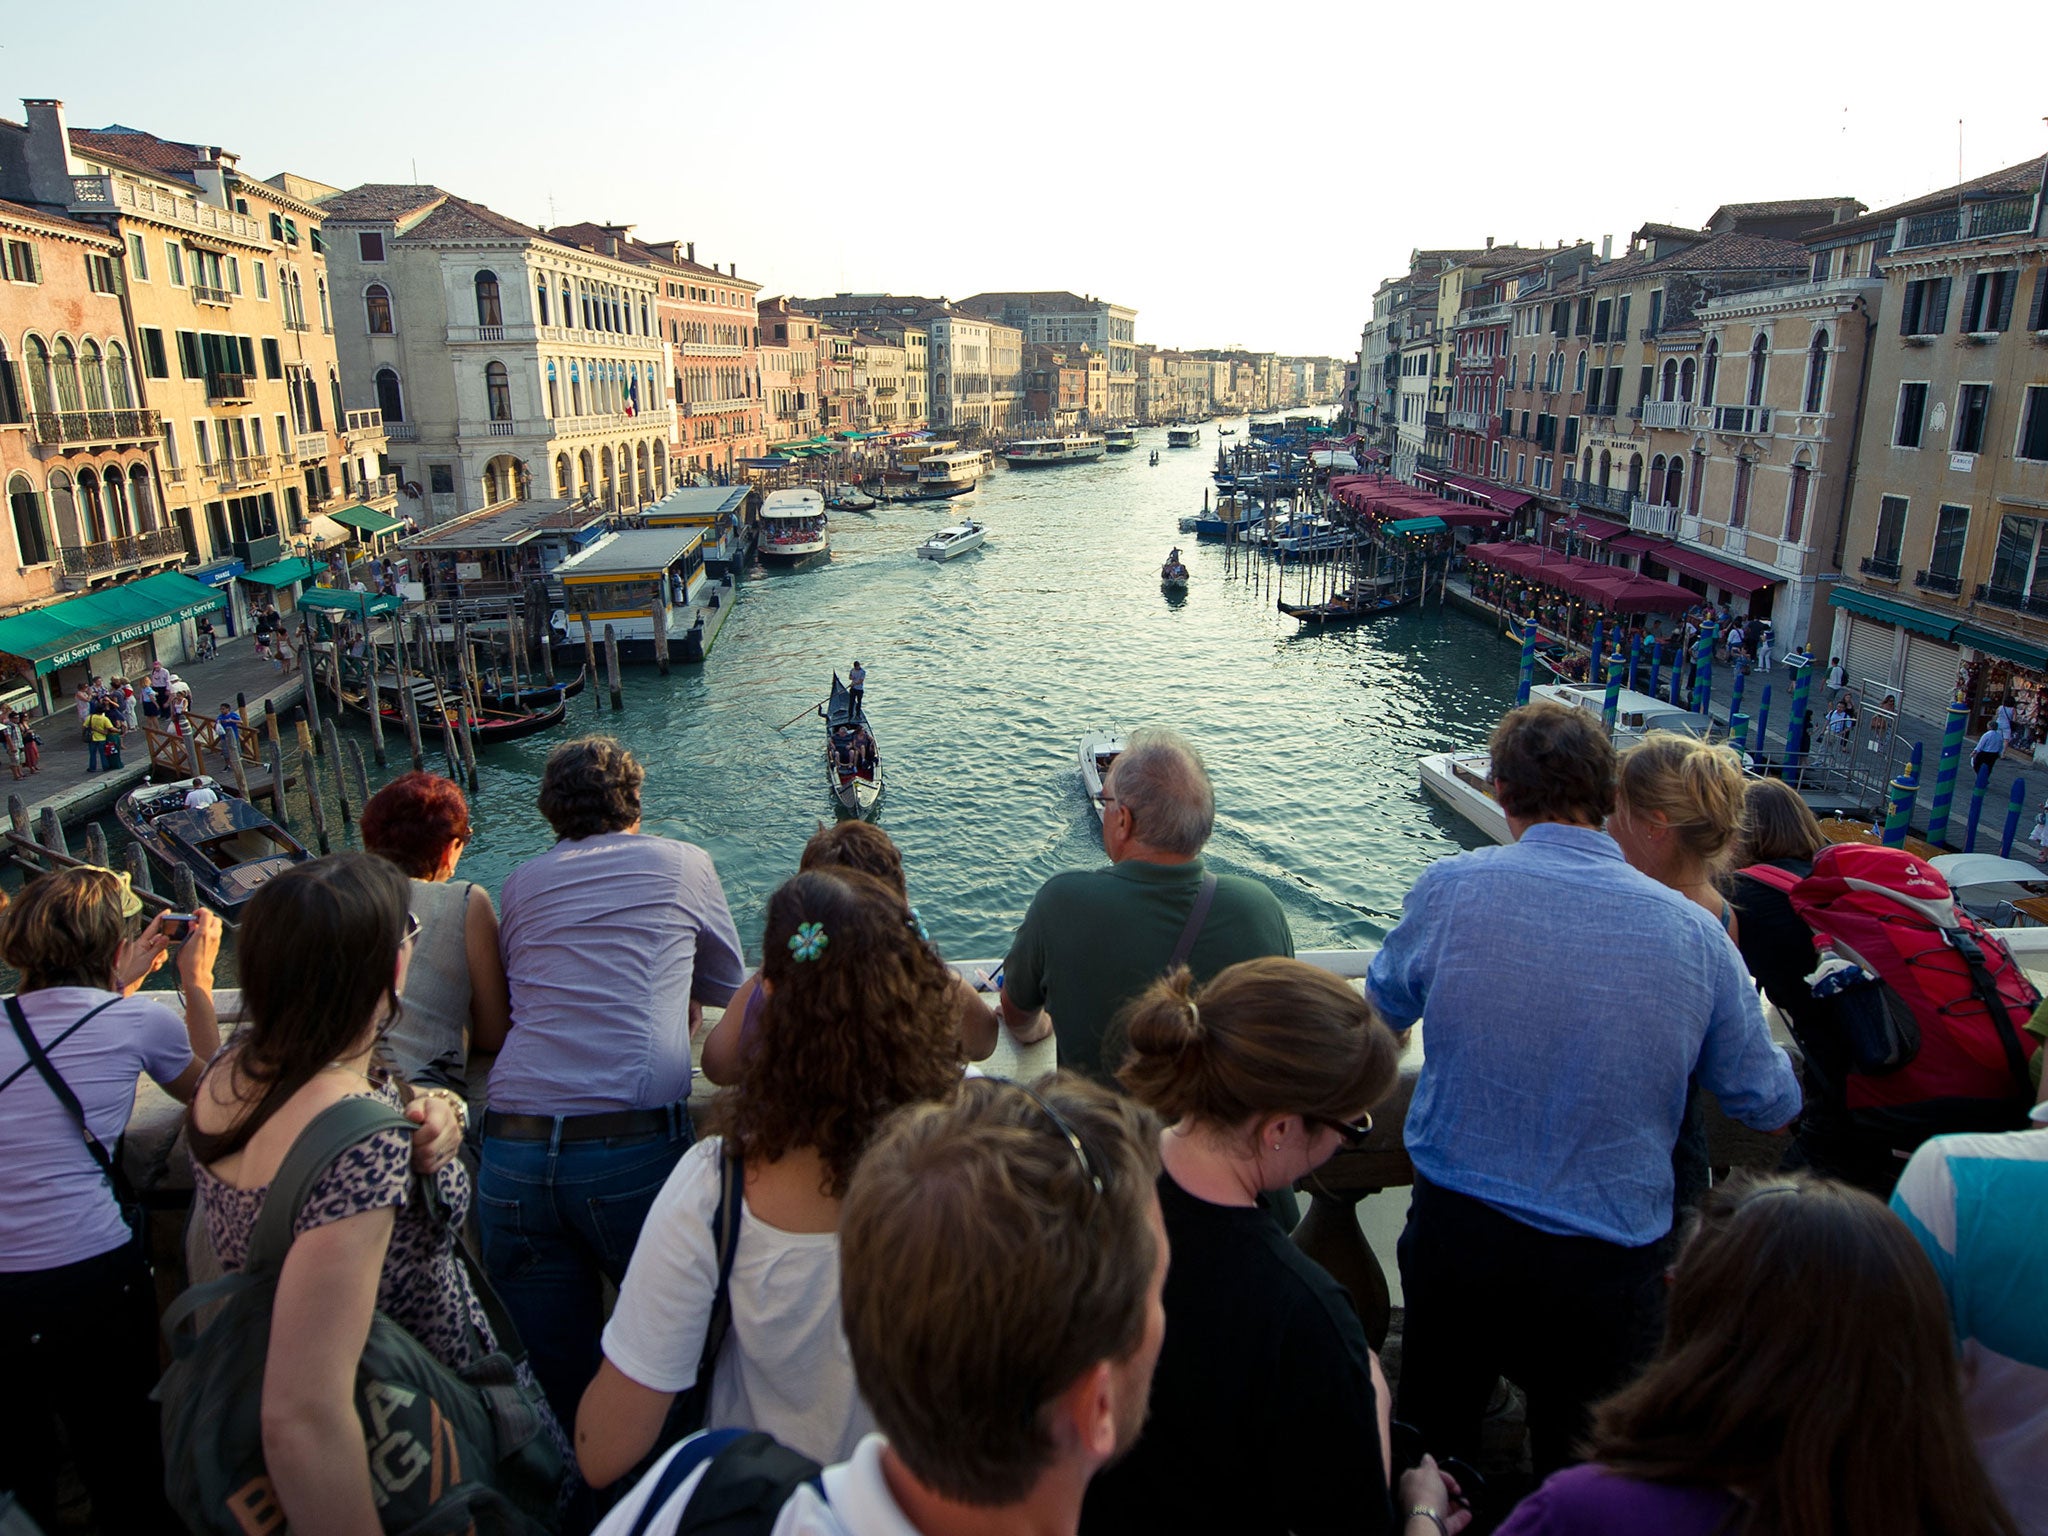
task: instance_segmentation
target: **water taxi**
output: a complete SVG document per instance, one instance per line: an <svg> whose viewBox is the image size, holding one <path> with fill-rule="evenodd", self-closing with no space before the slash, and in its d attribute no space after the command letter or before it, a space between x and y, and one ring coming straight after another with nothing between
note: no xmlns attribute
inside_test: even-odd
<svg viewBox="0 0 2048 1536"><path fill-rule="evenodd" d="M796 564L830 554L824 501L815 489L788 489L771 492L761 506L759 554L766 563Z"/></svg>
<svg viewBox="0 0 2048 1536"><path fill-rule="evenodd" d="M1199 446L1201 439L1201 430L1199 426L1169 429L1168 448L1193 448Z"/></svg>
<svg viewBox="0 0 2048 1536"><path fill-rule="evenodd" d="M1102 457L1106 449L1104 437L1092 434L1071 434L1063 437L1024 439L1010 444L1003 452L1004 461L1012 468L1045 466L1066 463L1091 461Z"/></svg>
<svg viewBox="0 0 2048 1536"><path fill-rule="evenodd" d="M1124 748L1124 742L1120 734L1102 733L1084 737L1079 744L1078 758L1081 783L1099 822L1105 814L1102 802L1105 781L1111 767Z"/></svg>
<svg viewBox="0 0 2048 1536"><path fill-rule="evenodd" d="M116 818L167 881L181 870L191 873L200 898L225 916L235 917L259 887L294 864L311 858L308 850L229 786L202 775L161 784L145 783L116 802ZM186 795L195 790L210 791L216 798L202 808L187 808Z"/></svg>
<svg viewBox="0 0 2048 1536"><path fill-rule="evenodd" d="M946 561L979 547L984 543L987 531L985 526L972 518L962 523L939 530L916 548L917 558L935 561Z"/></svg>
<svg viewBox="0 0 2048 1536"><path fill-rule="evenodd" d="M926 456L918 463L916 480L908 499L927 500L948 499L969 493L974 489L980 476L988 466L989 456L985 450L956 450Z"/></svg>
<svg viewBox="0 0 2048 1536"><path fill-rule="evenodd" d="M1135 450L1138 445L1137 432L1128 428L1110 429L1103 434L1106 450L1110 452L1125 452Z"/></svg>

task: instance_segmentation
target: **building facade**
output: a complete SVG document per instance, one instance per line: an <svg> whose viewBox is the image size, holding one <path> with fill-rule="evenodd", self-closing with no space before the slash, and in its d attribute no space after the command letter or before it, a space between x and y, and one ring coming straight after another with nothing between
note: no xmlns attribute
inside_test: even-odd
<svg viewBox="0 0 2048 1536"><path fill-rule="evenodd" d="M769 447L810 438L819 432L822 418L819 403L819 320L794 306L789 300L778 298L757 304L762 397L765 405Z"/></svg>
<svg viewBox="0 0 2048 1536"><path fill-rule="evenodd" d="M1019 343L1066 344L1087 343L1106 359L1106 402L1095 427L1137 419L1138 350L1135 335L1135 310L1097 297L1064 291L984 292L959 301L960 310L1003 322L1021 332Z"/></svg>

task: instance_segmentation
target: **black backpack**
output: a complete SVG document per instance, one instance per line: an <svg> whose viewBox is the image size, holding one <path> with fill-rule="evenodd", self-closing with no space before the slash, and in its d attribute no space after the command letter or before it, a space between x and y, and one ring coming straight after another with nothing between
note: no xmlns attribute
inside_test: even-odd
<svg viewBox="0 0 2048 1536"><path fill-rule="evenodd" d="M456 1373L380 1310L373 1316L353 1392L365 1439L334 1454L368 1454L383 1531L410 1536L539 1536L556 1528L558 1499L567 1474L563 1457L545 1429L537 1393L518 1379L519 1335L459 1238L455 1246L499 1341L499 1349ZM168 1499L194 1536L237 1536L283 1523L263 1459L261 1408L275 1290L298 1213L317 1182L344 1153L387 1128L413 1132L413 1124L381 1100L351 1096L327 1108L300 1132L265 1196L241 1271L184 1291L162 1321L175 1357L158 1386ZM184 1326L201 1308L218 1303L219 1311L195 1338ZM432 1199L432 1183L417 1181L414 1194Z"/></svg>
<svg viewBox="0 0 2048 1536"><path fill-rule="evenodd" d="M649 1493L627 1535L645 1536L664 1506L699 1467L706 1469L680 1515L674 1536L769 1536L785 1504L802 1484L817 1481L821 1466L759 1431L724 1429L700 1433L683 1442L650 1479Z"/></svg>

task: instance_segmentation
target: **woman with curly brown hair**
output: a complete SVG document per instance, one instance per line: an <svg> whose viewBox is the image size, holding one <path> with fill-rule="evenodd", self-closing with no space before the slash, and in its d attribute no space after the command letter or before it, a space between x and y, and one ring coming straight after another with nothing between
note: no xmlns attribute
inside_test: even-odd
<svg viewBox="0 0 2048 1536"><path fill-rule="evenodd" d="M819 869L799 874L776 891L768 906L761 983L766 1000L736 1082L715 1104L710 1135L685 1156L648 1214L603 1342L604 1359L576 1414L576 1448L583 1474L594 1488L616 1482L655 1447L674 1398L710 1370L707 1425L757 1427L820 1462L843 1460L874 1423L857 1390L840 1322L837 1235L841 1202L855 1164L880 1124L899 1106L943 1099L957 1088L963 1067L948 969L920 934L907 902L883 881L851 869ZM729 1280L730 1332L714 1363L702 1360L719 1275L713 1231L726 1157L742 1164L744 1196Z"/></svg>

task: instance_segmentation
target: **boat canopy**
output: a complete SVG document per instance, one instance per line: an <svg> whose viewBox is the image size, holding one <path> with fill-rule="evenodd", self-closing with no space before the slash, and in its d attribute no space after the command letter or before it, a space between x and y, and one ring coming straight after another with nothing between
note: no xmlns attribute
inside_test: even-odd
<svg viewBox="0 0 2048 1536"><path fill-rule="evenodd" d="M669 526L623 531L595 543L557 568L554 574L565 586L583 583L603 583L661 576L702 542L703 530L697 527Z"/></svg>

